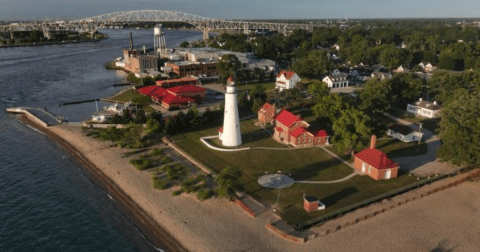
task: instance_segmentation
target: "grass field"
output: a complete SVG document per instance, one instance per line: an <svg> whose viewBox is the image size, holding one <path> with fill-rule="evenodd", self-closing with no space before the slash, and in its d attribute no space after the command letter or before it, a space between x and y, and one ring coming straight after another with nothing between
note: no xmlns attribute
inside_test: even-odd
<svg viewBox="0 0 480 252"><path fill-rule="evenodd" d="M423 118L420 116L415 116L412 114L405 111L395 110L397 109L392 109L386 112L392 114L392 115L410 122L418 125L418 123L422 123L422 127L427 129L435 134L439 133L437 131L440 120L439 118L431 118L433 119L427 118Z"/></svg>
<svg viewBox="0 0 480 252"><path fill-rule="evenodd" d="M150 106L148 105L152 104L151 98L148 97L138 93L135 89L130 89L120 94L113 97L109 98L109 100L114 101L123 102L127 102L132 101L133 104L137 104L139 108L144 110L144 111L148 113L157 111Z"/></svg>
<svg viewBox="0 0 480 252"><path fill-rule="evenodd" d="M229 165L234 165L242 170L241 186L248 194L261 201L274 206L285 220L291 224L295 224L330 212L363 200L373 197L416 181L416 178L403 175L396 179L385 181L375 181L367 176L356 176L342 183L314 185L308 184L297 184L279 191L261 187L257 182L258 178L266 173L274 173L279 171L290 176L296 180L327 181L340 179L352 173L352 169L319 148L293 149L286 149L286 146L273 141L269 134L254 125L253 120L249 119L241 122L242 136L244 143L241 147L250 146L251 150L236 152L222 152L209 149L200 141L200 137L217 135L219 125L208 129L174 135L172 138L178 146L186 151L194 158L209 167L217 173ZM308 213L303 210L303 193L316 196L327 206L326 210L312 213ZM283 148L286 150L275 150L255 149L255 147L268 147ZM216 145L221 145L218 139L211 141ZM387 146L396 146L391 144Z"/></svg>

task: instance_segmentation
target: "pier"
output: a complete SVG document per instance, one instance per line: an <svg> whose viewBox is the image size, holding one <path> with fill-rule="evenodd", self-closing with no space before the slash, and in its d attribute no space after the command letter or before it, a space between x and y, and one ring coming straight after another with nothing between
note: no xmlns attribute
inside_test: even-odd
<svg viewBox="0 0 480 252"><path fill-rule="evenodd" d="M23 114L25 116L30 120L44 127L47 127L56 125L65 122L63 118L54 114L43 108L18 107L11 107L13 108L8 108L5 110L9 113L19 114Z"/></svg>

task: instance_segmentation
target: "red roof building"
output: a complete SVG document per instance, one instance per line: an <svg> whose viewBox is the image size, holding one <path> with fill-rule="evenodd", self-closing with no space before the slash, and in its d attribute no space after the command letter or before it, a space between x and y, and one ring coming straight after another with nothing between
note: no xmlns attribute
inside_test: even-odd
<svg viewBox="0 0 480 252"><path fill-rule="evenodd" d="M274 103L273 105L267 102L259 109L258 114L258 123L261 125L273 124L274 122L274 118L276 113L276 109Z"/></svg>
<svg viewBox="0 0 480 252"><path fill-rule="evenodd" d="M281 112L274 117L275 121L275 125L273 137L276 141L296 147L301 147L323 145L328 144L329 136L325 130L321 130L313 132L308 131L307 129L310 125L299 117L286 110L282 110Z"/></svg>
<svg viewBox="0 0 480 252"><path fill-rule="evenodd" d="M199 102L205 98L205 89L194 85L183 85L179 86L176 86L166 89L159 86L154 86L144 87L138 90L142 95L151 96L152 100L160 104L165 108L170 109L176 107L181 107L188 106L194 103Z"/></svg>
<svg viewBox="0 0 480 252"><path fill-rule="evenodd" d="M368 175L376 180L395 178L399 175L398 174L399 165L395 163L390 159L389 159L385 153L380 150L376 149L376 141L377 139L375 135L372 135L371 140L370 147L365 149L358 153L354 154L354 165L355 169L360 171Z"/></svg>
<svg viewBox="0 0 480 252"><path fill-rule="evenodd" d="M293 71L289 71L281 70L277 75L276 77L279 78L283 75L285 76L285 79L290 80L295 74L295 72Z"/></svg>

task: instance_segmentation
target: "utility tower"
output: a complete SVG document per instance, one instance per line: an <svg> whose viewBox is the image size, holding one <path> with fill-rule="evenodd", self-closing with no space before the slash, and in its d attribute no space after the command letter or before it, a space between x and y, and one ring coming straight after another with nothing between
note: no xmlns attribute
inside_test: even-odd
<svg viewBox="0 0 480 252"><path fill-rule="evenodd" d="M227 86L226 88L224 114L223 132L220 140L224 146L233 147L241 146L242 142L240 131L239 115L238 110L237 99L237 95L235 86L235 82L232 76L230 76L227 81Z"/></svg>
<svg viewBox="0 0 480 252"><path fill-rule="evenodd" d="M167 47L166 44L164 34L165 34L162 30L162 26L163 25L159 24L154 27L154 54L159 56L160 58L162 57L162 53L165 53Z"/></svg>

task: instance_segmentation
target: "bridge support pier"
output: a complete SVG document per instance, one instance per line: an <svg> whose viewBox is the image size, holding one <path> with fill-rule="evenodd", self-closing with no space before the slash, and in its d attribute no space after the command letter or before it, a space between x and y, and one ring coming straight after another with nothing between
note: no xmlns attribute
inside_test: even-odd
<svg viewBox="0 0 480 252"><path fill-rule="evenodd" d="M249 35L250 31L249 32L249 27L248 23L244 23L244 25L243 30L244 34Z"/></svg>
<svg viewBox="0 0 480 252"><path fill-rule="evenodd" d="M206 42L209 38L209 29L207 28L205 28L201 31L203 31L203 40Z"/></svg>

